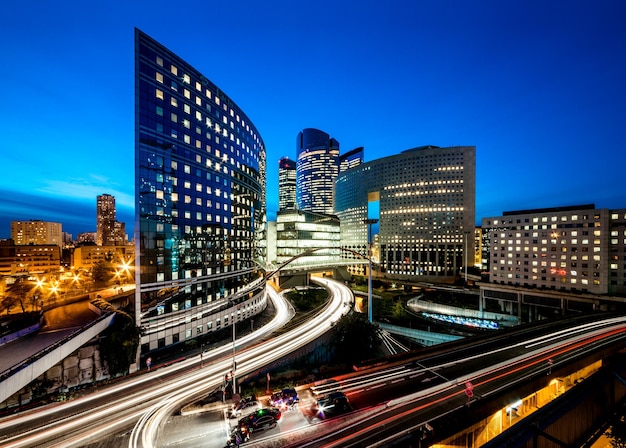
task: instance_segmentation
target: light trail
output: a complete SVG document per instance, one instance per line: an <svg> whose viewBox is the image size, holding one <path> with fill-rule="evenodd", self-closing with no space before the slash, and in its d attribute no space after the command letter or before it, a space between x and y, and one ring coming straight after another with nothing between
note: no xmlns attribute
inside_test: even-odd
<svg viewBox="0 0 626 448"><path fill-rule="evenodd" d="M318 338L330 329L334 323L350 310L347 305L352 303L352 292L340 283L335 281L321 278L311 278L312 281L322 284L331 294L331 299L322 312L288 333L276 337L264 343L247 349L237 354L237 372L244 375L262 368L273 361L281 358L298 348L304 346ZM135 426L128 444L129 448L150 448L154 447L158 438L158 430L176 408L191 401L209 388L215 387L221 384L223 373L228 370L230 359L216 363L215 368L211 370L212 376L200 382L192 382L185 386L176 388L176 392L170 394L163 398L148 411Z"/></svg>
<svg viewBox="0 0 626 448"><path fill-rule="evenodd" d="M558 343L549 340L549 345L539 350L535 350L502 363L498 365L479 370L465 376L398 399L389 401L384 408L380 407L375 413L341 429L348 435L334 439L332 435L328 437L329 441L324 444L324 448L331 448L343 446L354 446L356 439L361 447L364 438L380 427L388 426L405 417L409 416L434 405L465 395L464 383L472 378L474 385L474 390L480 386L484 386L496 380L538 365L559 355L565 355L590 343L608 338L618 334L626 334L626 329L623 318L605 320L592 325L586 324L576 327L574 332L578 333L580 329L594 327L599 328L588 336L578 336L572 341L565 341ZM403 427L401 433L384 439L368 446L372 448L382 446L401 435L407 434L418 429L428 422L424 421L408 427ZM356 426L366 421L372 421L382 415L390 415L382 420L362 429L357 429ZM398 406L404 406L411 403L416 403L411 408L401 411ZM299 445L304 447L313 445L320 442L319 438L317 441ZM522 381L527 376L523 376L515 381ZM453 412L455 408L447 411L443 415ZM480 395L486 396L498 390ZM589 350L596 350L596 346Z"/></svg>
<svg viewBox="0 0 626 448"><path fill-rule="evenodd" d="M88 425L99 426L98 435L113 425L120 426L141 417L154 400L163 396L163 386L174 389L189 383L205 384L206 377L215 371L215 366L221 369L220 374L224 371L224 366L227 361L217 362L199 369L189 370L200 362L200 357L226 357L230 360L232 345L230 343L171 365L145 373L135 378L107 387L71 401L55 404L14 416L10 416L0 419L3 434L8 434L10 429L30 424L33 428L12 436L7 436L0 440L0 445L4 448L16 448L38 446L55 446L52 441L72 433L84 435L71 439L77 441L75 445L69 444L66 440L58 445L63 447L80 446L80 442L84 443ZM284 325L293 315L293 308L268 285L266 290L276 309L276 315L268 324L237 340L239 346L257 341ZM76 413L61 420L53 421L62 410L70 412L74 408L80 409L82 407L90 410ZM146 385L141 392L129 393L128 390L139 385ZM179 378L172 380L165 379L177 371L181 373ZM110 425L97 425L105 419L113 420ZM97 403L104 399L110 399L109 403L102 405ZM42 425L36 423L42 421L50 422Z"/></svg>

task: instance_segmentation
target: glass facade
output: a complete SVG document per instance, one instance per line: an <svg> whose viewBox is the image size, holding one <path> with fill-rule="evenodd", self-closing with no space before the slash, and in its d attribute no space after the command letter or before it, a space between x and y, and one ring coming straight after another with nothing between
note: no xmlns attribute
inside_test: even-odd
<svg viewBox="0 0 626 448"><path fill-rule="evenodd" d="M386 274L393 276L455 277L466 264L472 267L474 254L475 200L475 147L469 146L442 148L427 146L408 150L396 155L365 163L339 174L336 183L336 211L341 221L342 245L345 249L367 255L368 227L364 222L367 218L380 219L372 228L374 245L372 249L375 260Z"/></svg>
<svg viewBox="0 0 626 448"><path fill-rule="evenodd" d="M137 293L136 310L143 330L142 353L180 342L226 326L262 310L265 305L264 282L254 263L264 257L266 162L264 143L255 127L238 106L215 85L186 62L139 30L135 30L135 95L136 267Z"/></svg>
<svg viewBox="0 0 626 448"><path fill-rule="evenodd" d="M341 235L339 219L333 215L297 210L286 210L277 213L276 234L276 263L280 265L295 256L300 255L308 250L315 249L315 251L305 256L300 257L289 264L290 267L299 266L318 266L329 265L340 261L341 243L340 239Z"/></svg>
<svg viewBox="0 0 626 448"><path fill-rule="evenodd" d="M353 168L358 166L364 162L364 147L359 147L339 156L339 173L346 171L348 169Z"/></svg>
<svg viewBox="0 0 626 448"><path fill-rule="evenodd" d="M285 157L280 159L279 164L279 211L284 210L292 210L296 209L296 162Z"/></svg>
<svg viewBox="0 0 626 448"><path fill-rule="evenodd" d="M297 137L296 186L296 193L297 209L320 213L334 213L334 183L339 171L339 142L331 137L326 133L317 129L307 128L300 132Z"/></svg>

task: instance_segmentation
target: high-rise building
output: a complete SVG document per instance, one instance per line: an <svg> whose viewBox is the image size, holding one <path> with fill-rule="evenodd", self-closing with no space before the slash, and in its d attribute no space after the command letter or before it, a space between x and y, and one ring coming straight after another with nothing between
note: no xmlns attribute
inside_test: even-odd
<svg viewBox="0 0 626 448"><path fill-rule="evenodd" d="M115 199L112 195L105 194L97 196L96 213L96 219L97 223L96 230L96 244L100 246L105 245L110 245L114 244L115 236L116 210Z"/></svg>
<svg viewBox="0 0 626 448"><path fill-rule="evenodd" d="M336 212L341 221L342 247L367 257L369 240L373 242L372 255L386 276L431 278L435 280L452 279L463 273L462 268L474 265L475 193L475 146L446 147L424 146L365 163L341 173L336 180ZM363 273L363 267L354 266L352 272ZM370 225L364 222L372 219Z"/></svg>
<svg viewBox="0 0 626 448"><path fill-rule="evenodd" d="M502 216L482 218L484 259L491 283L520 287L601 295L624 295L626 291L626 210L596 209L593 204L504 212Z"/></svg>
<svg viewBox="0 0 626 448"><path fill-rule="evenodd" d="M339 171L339 142L323 131L311 128L306 128L298 134L296 145L297 150L296 171L296 200L298 209L320 213L334 214L334 183Z"/></svg>
<svg viewBox="0 0 626 448"><path fill-rule="evenodd" d="M279 160L279 211L286 210L292 210L296 209L296 162L286 157L284 157Z"/></svg>
<svg viewBox="0 0 626 448"><path fill-rule="evenodd" d="M358 147L339 156L339 172L342 173L348 169L353 168L358 166L364 162L364 147Z"/></svg>
<svg viewBox="0 0 626 448"><path fill-rule="evenodd" d="M54 244L63 247L63 235L61 223L49 222L38 220L32 220L28 221L11 221L11 237L16 245L49 245Z"/></svg>
<svg viewBox="0 0 626 448"><path fill-rule="evenodd" d="M118 222L116 219L116 205L114 196L107 194L97 196L96 218L97 222L96 239L97 246L125 245L127 241L125 230L125 223Z"/></svg>
<svg viewBox="0 0 626 448"><path fill-rule="evenodd" d="M230 326L263 310L266 305L265 282L254 262L264 257L265 208L266 154L263 140L249 118L224 92L188 63L141 31L135 30L135 91L136 271L136 312L143 330L141 341L142 355L172 345ZM238 68L215 65L216 69L230 71Z"/></svg>

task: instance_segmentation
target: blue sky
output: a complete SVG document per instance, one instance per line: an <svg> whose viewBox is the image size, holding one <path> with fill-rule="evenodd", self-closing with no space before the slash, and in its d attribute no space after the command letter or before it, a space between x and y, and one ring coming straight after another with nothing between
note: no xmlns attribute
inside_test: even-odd
<svg viewBox="0 0 626 448"><path fill-rule="evenodd" d="M96 195L106 193L116 196L119 220L133 228L134 184L134 26L174 51L215 83L247 113L265 141L268 157L268 213L271 220L277 208L277 166L280 156L295 157L295 137L302 128L313 127L324 130L340 142L342 152L364 145L367 162L420 145L475 145L477 149L476 220L511 210L594 203L601 208L626 208L626 191L623 180L626 156L626 4L623 0L583 1L433 1L403 0L231 1L191 0L184 2L131 0L91 1L4 0L0 5L0 129L0 238L9 237L11 220L39 219L62 222L65 232L95 231Z"/></svg>

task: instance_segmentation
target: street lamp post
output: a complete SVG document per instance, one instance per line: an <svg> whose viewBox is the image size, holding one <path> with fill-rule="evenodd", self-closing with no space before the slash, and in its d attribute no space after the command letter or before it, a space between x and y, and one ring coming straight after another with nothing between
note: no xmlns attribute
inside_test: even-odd
<svg viewBox="0 0 626 448"><path fill-rule="evenodd" d="M468 256L467 258L468 243L467 241L469 232L466 231L465 234L465 247L463 255L464 259L465 280L465 284L467 287L467 272Z"/></svg>
<svg viewBox="0 0 626 448"><path fill-rule="evenodd" d="M235 332L236 316L237 318L236 311L236 307L233 312L232 325L232 391L233 397L236 393L236 365L235 352L236 354L235 345L235 339L236 337Z"/></svg>
<svg viewBox="0 0 626 448"><path fill-rule="evenodd" d="M368 225L368 314L369 322L373 324L373 316L372 283L372 246L371 237L372 225L377 223L379 219L365 219L364 223Z"/></svg>

